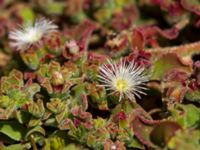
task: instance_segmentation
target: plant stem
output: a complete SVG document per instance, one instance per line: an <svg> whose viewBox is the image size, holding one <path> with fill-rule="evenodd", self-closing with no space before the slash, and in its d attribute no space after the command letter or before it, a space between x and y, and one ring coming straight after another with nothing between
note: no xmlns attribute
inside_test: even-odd
<svg viewBox="0 0 200 150"><path fill-rule="evenodd" d="M38 150L36 144L34 140L34 136L32 135L30 135L31 145L32 143L33 149L34 150Z"/></svg>
<svg viewBox="0 0 200 150"><path fill-rule="evenodd" d="M192 55L200 53L200 41L196 41L198 42L188 43L190 44L185 44L178 46L167 47L161 48L163 47L157 48L152 48L146 50L149 51L150 51L153 56L155 56L163 53L167 53L171 52L179 54L183 56L192 56Z"/></svg>

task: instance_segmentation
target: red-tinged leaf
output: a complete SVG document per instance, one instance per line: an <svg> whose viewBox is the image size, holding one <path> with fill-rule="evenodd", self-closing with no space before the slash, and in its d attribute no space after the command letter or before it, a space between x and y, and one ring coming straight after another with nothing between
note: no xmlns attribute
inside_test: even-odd
<svg viewBox="0 0 200 150"><path fill-rule="evenodd" d="M200 19L196 22L195 26L199 28L200 26Z"/></svg>
<svg viewBox="0 0 200 150"><path fill-rule="evenodd" d="M149 147L154 147L153 143L150 140L150 134L153 129L153 125L146 124L141 121L139 117L135 117L135 118L132 122L132 127L134 134L138 139L141 143Z"/></svg>
<svg viewBox="0 0 200 150"><path fill-rule="evenodd" d="M110 56L118 56L126 52L127 51L127 47L129 43L128 36L127 32L121 32L120 34L111 36L108 40L107 40L105 45L106 49L110 51Z"/></svg>
<svg viewBox="0 0 200 150"><path fill-rule="evenodd" d="M172 99L179 103L182 102L185 95L189 88L185 85L188 85L189 79L189 75L185 72L183 70L175 69L170 70L172 71L167 72L164 76L162 85L163 91L166 91L166 97L170 99Z"/></svg>
<svg viewBox="0 0 200 150"><path fill-rule="evenodd" d="M80 48L75 40L71 40L71 41L65 43L62 53L63 57L67 59L75 59L79 58L83 55L83 51L80 51Z"/></svg>
<svg viewBox="0 0 200 150"><path fill-rule="evenodd" d="M172 86L168 88L167 93L166 91L166 96L169 98L174 100L180 103L183 101L184 97L186 94L188 90L188 88L186 87L180 86L176 86L172 84Z"/></svg>
<svg viewBox="0 0 200 150"><path fill-rule="evenodd" d="M188 74L184 71L179 70L176 68L173 69L169 72L165 74L164 79L166 81L175 81L183 83L189 78Z"/></svg>
<svg viewBox="0 0 200 150"><path fill-rule="evenodd" d="M126 150L125 143L117 140L116 142L111 141L113 140L107 139L104 144L104 150Z"/></svg>
<svg viewBox="0 0 200 150"><path fill-rule="evenodd" d="M160 9L166 10L169 14L173 16L177 16L181 15L184 11L184 10L181 5L179 0L151 0L151 2L155 4L160 6L162 8Z"/></svg>
<svg viewBox="0 0 200 150"><path fill-rule="evenodd" d="M81 123L81 120L76 118L75 118L73 122L75 127L77 128Z"/></svg>
<svg viewBox="0 0 200 150"><path fill-rule="evenodd" d="M113 121L116 122L123 121L121 120L126 120L126 118L127 118L125 113L122 111L120 112L113 117Z"/></svg>
<svg viewBox="0 0 200 150"><path fill-rule="evenodd" d="M146 68L149 68L152 64L151 59L150 61L151 57L151 53L143 50L135 50L127 56L126 59L128 62L128 63L132 63L133 62L137 63L138 66L142 66Z"/></svg>
<svg viewBox="0 0 200 150"><path fill-rule="evenodd" d="M179 34L179 30L175 27L170 28L172 29L167 29L163 30L157 27L154 27L155 32L156 31L162 36L168 39L176 39L174 38L178 37Z"/></svg>
<svg viewBox="0 0 200 150"><path fill-rule="evenodd" d="M150 135L151 139L151 140L153 143L162 147L165 146L170 139L170 138L174 136L176 131L181 129L181 127L178 123L170 121L167 121L163 122L155 126L152 131Z"/></svg>
<svg viewBox="0 0 200 150"><path fill-rule="evenodd" d="M144 50L144 48L145 42L143 33L141 31L136 29L135 31L134 29L132 36L131 45L133 50Z"/></svg>
<svg viewBox="0 0 200 150"><path fill-rule="evenodd" d="M89 39L92 33L97 27L97 25L93 22L89 20L86 20L84 21L80 24L72 28L66 29L65 30L65 34L70 40L71 38L75 39L80 49L80 51L87 50Z"/></svg>
<svg viewBox="0 0 200 150"><path fill-rule="evenodd" d="M91 130L93 128L94 124L92 121L87 121L83 123L83 125L86 129L90 129Z"/></svg>
<svg viewBox="0 0 200 150"><path fill-rule="evenodd" d="M32 72L25 72L24 74L24 78L25 80L32 79L36 79L36 74Z"/></svg>
<svg viewBox="0 0 200 150"><path fill-rule="evenodd" d="M139 141L143 144L149 147L155 147L153 143L150 140L150 134L153 128L156 124L160 123L160 121L155 120L151 119L150 115L143 110L144 109L138 108L136 109L135 109L130 113L128 115L128 119L131 120L131 126L133 130L134 134Z"/></svg>
<svg viewBox="0 0 200 150"><path fill-rule="evenodd" d="M76 117L86 120L88 120L89 118L89 121L92 117L92 115L88 112L84 112L81 107L77 106L76 105L73 109L72 107L72 114Z"/></svg>
<svg viewBox="0 0 200 150"><path fill-rule="evenodd" d="M5 35L6 32L5 32L7 27L7 19L5 17L0 17L0 37L3 37ZM1 3L1 2L0 2ZM1 5L1 4L0 5Z"/></svg>
<svg viewBox="0 0 200 150"><path fill-rule="evenodd" d="M158 36L159 35L161 35L163 37L171 40L177 38L177 37L179 34L179 29L175 26L171 28L167 29L162 29L156 26L146 26L139 29L142 31L142 32L146 40L147 38L148 40Z"/></svg>
<svg viewBox="0 0 200 150"><path fill-rule="evenodd" d="M116 137L116 135L117 135L119 130L119 126L113 122L110 122L110 123L106 125L106 127L109 132L112 136L112 137Z"/></svg>
<svg viewBox="0 0 200 150"><path fill-rule="evenodd" d="M185 9L190 11L194 13L199 16L200 16L200 4L198 0L180 0L180 2L183 8L185 8Z"/></svg>
<svg viewBox="0 0 200 150"><path fill-rule="evenodd" d="M58 126L59 129L62 130L67 130L71 128L69 127L74 125L73 124L72 120L71 120L67 118L63 120Z"/></svg>
<svg viewBox="0 0 200 150"><path fill-rule="evenodd" d="M102 63L106 61L109 57L107 55L99 54L92 52L88 52L88 58L90 62L98 62Z"/></svg>
<svg viewBox="0 0 200 150"><path fill-rule="evenodd" d="M66 109L66 103L62 102L60 99L56 98L52 98L51 101L46 104L46 107L52 112L56 114L58 114L62 112Z"/></svg>
<svg viewBox="0 0 200 150"><path fill-rule="evenodd" d="M134 6L136 5L128 5L124 7L122 11L117 11L117 12L113 14L113 18L111 22L111 25L115 30L120 31L125 30L131 27L133 23L137 17L138 15L138 11L136 7Z"/></svg>
<svg viewBox="0 0 200 150"><path fill-rule="evenodd" d="M88 108L88 99L86 94L81 94L81 105L84 111L86 111Z"/></svg>
<svg viewBox="0 0 200 150"><path fill-rule="evenodd" d="M61 40L61 35L58 31L57 33L52 34L45 39L44 39L46 44L48 45L46 45L48 49L54 53L58 50L56 49L58 49L62 46L61 43L62 45ZM46 57L47 59L49 55L50 57L50 54L49 53ZM54 56L53 54L52 56Z"/></svg>
<svg viewBox="0 0 200 150"><path fill-rule="evenodd" d="M153 125L158 124L162 121L158 120L154 120L145 118L144 116L138 115L138 118L144 123L148 125Z"/></svg>

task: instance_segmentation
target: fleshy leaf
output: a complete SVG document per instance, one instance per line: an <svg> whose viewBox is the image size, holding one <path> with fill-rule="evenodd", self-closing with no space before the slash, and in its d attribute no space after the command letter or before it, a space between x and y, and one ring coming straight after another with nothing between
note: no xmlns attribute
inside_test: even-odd
<svg viewBox="0 0 200 150"><path fill-rule="evenodd" d="M193 102L197 102L200 103L200 92L198 89L196 90L193 91L193 90L187 92L185 96L185 98L189 101Z"/></svg>
<svg viewBox="0 0 200 150"><path fill-rule="evenodd" d="M195 150L200 149L199 143L200 137L200 131L198 130L193 130L187 129L185 130L181 130L177 131L175 135L171 138L167 144L167 147L170 149L176 149L187 150L189 148L191 150Z"/></svg>
<svg viewBox="0 0 200 150"><path fill-rule="evenodd" d="M134 118L136 119L134 119L132 124L133 131L135 135L138 139L140 142L149 147L155 147L153 143L150 140L150 133L151 133L153 129L153 125L147 124L146 124L143 122L137 117Z"/></svg>
<svg viewBox="0 0 200 150"><path fill-rule="evenodd" d="M40 60L38 59L40 59L37 54L37 53L30 52L32 53L21 52L20 54L22 58L22 59L27 66L34 70L35 70L39 67L40 61L39 63Z"/></svg>
<svg viewBox="0 0 200 150"><path fill-rule="evenodd" d="M19 9L22 11L19 12L21 17L22 17L25 22L31 22L29 21L33 22L35 18L34 12L33 12L31 8L26 7Z"/></svg>
<svg viewBox="0 0 200 150"><path fill-rule="evenodd" d="M183 105L179 104L177 105L173 108L174 107L170 108L171 116L170 118L174 120L175 121L176 119L177 123L178 123L184 128L191 127L195 125L199 120L200 116L200 110L195 106L191 104L187 105Z"/></svg>
<svg viewBox="0 0 200 150"><path fill-rule="evenodd" d="M16 141L19 141L23 139L26 131L27 130L23 127L24 126L16 122L12 121L0 121L0 132L6 135L12 139Z"/></svg>
<svg viewBox="0 0 200 150"><path fill-rule="evenodd" d="M172 136L174 136L176 131L182 128L181 127L181 126L175 122L174 122L167 121L163 122L155 126L153 130L151 131L150 136L153 143L162 147L165 146Z"/></svg>
<svg viewBox="0 0 200 150"><path fill-rule="evenodd" d="M27 144L14 144L7 146L3 146L2 150L3 149L4 150L16 150L29 149L31 148L31 146L28 142ZM0 148L1 148L1 147L0 146Z"/></svg>
<svg viewBox="0 0 200 150"><path fill-rule="evenodd" d="M44 129L42 127L38 126L36 126L36 127L28 129L28 130L25 136L25 139L28 139L31 135L36 134L40 134L44 136L46 135L44 134L46 134Z"/></svg>
<svg viewBox="0 0 200 150"><path fill-rule="evenodd" d="M171 53L165 53L167 54L163 53L165 54L161 54L161 56L156 59L153 64L152 73L151 79L158 80L162 80L165 74L169 72L170 71L172 71L172 69L176 68L185 72L188 74L190 74L192 73L192 69L190 64L186 64L177 54Z"/></svg>
<svg viewBox="0 0 200 150"><path fill-rule="evenodd" d="M132 49L135 50L144 50L144 46L145 42L144 40L144 36L141 31L137 30L134 30L133 32L131 44L132 44Z"/></svg>

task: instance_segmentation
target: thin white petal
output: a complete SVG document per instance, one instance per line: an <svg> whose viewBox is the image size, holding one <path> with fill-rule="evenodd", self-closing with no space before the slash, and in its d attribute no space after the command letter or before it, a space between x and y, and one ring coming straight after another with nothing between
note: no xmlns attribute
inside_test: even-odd
<svg viewBox="0 0 200 150"><path fill-rule="evenodd" d="M15 48L18 50L24 50L28 48L32 45L35 44L39 44L39 43L41 39L42 38L46 37L52 33L57 31L58 27L57 25L53 24L53 22L48 20L44 18L37 20L36 21L34 25L29 24L31 23L24 24L26 25L21 26L17 29L14 30L9 33L9 39L11 40L10 45L10 46Z"/></svg>
<svg viewBox="0 0 200 150"><path fill-rule="evenodd" d="M110 90L114 92L110 92L113 93L118 92L120 96L119 99L120 100L126 96L130 99L133 99L134 96L141 98L140 94L146 95L144 94L147 94L143 91L147 89L144 85L149 79L149 75L145 74L144 72L144 68L136 65L135 63L126 64L126 62L121 59L119 63L113 62L112 60L108 60L107 62L107 66L106 64L102 65L99 69L100 70L100 74L98 76L99 80L106 89L106 90ZM118 90L117 85L117 81L120 81L118 80L122 80L126 81L127 84L125 90Z"/></svg>

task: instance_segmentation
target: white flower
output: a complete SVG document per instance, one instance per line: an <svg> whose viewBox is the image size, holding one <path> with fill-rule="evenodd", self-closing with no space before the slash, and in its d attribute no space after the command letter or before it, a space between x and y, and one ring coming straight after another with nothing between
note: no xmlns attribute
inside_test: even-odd
<svg viewBox="0 0 200 150"><path fill-rule="evenodd" d="M35 25L29 24L31 23L22 26L18 29L16 29L10 32L9 35L9 39L11 40L10 45L18 50L24 50L28 49L31 45L38 44L39 44L41 39L44 38L57 31L58 27L57 25L53 24L53 22L43 18L44 19L35 20L37 21L33 24Z"/></svg>
<svg viewBox="0 0 200 150"><path fill-rule="evenodd" d="M121 59L119 63L118 64L112 61L108 60L108 64L104 64L104 65L100 67L100 74L98 75L100 83L101 81L102 83L101 87L102 86L106 86L104 87L113 92L111 93L119 93L120 96L119 101L126 96L131 100L133 100L135 97L136 96L141 99L140 94L147 94L144 92L143 91L147 88L143 86L146 84L144 83L148 81L149 76L144 73L144 68L136 65L135 63L131 63L127 65L122 59Z"/></svg>

